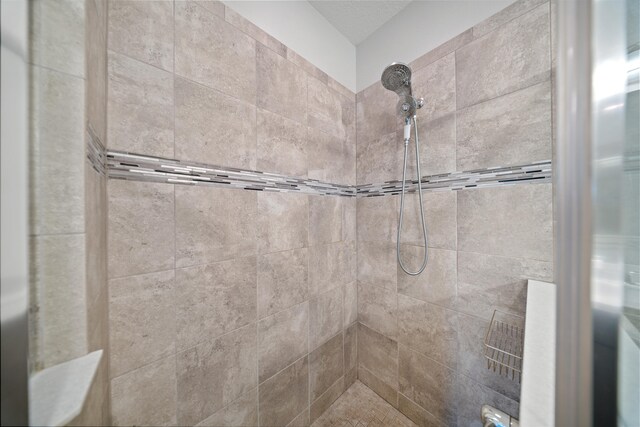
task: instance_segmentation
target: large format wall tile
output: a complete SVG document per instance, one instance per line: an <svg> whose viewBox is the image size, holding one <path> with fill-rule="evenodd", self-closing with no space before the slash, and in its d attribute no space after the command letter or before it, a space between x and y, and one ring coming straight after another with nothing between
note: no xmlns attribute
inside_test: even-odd
<svg viewBox="0 0 640 427"><path fill-rule="evenodd" d="M412 77L412 92L416 97L425 99L425 104L417 113L418 117L424 120L430 121L456 111L456 59L454 53L450 53L442 58L422 68L414 73Z"/></svg>
<svg viewBox="0 0 640 427"><path fill-rule="evenodd" d="M308 172L307 161L307 127L295 121L259 108L257 114L257 170L270 172L299 177L306 177Z"/></svg>
<svg viewBox="0 0 640 427"><path fill-rule="evenodd" d="M201 187L177 186L175 198L176 206L175 210L176 220L176 267L182 267L207 263L251 255L256 253L256 231L257 207L256 194L252 192L229 189L216 189L208 187Z"/></svg>
<svg viewBox="0 0 640 427"><path fill-rule="evenodd" d="M256 49L257 85L257 106L296 121L305 125L307 121L307 75L295 65L262 45L258 45Z"/></svg>
<svg viewBox="0 0 640 427"><path fill-rule="evenodd" d="M85 98L86 110L86 124L92 128L104 146L107 142L106 128L107 124L107 35L108 28L107 21L107 2L92 1L86 3L86 28L91 28L91 31L85 31L85 53L86 75Z"/></svg>
<svg viewBox="0 0 640 427"><path fill-rule="evenodd" d="M149 155L172 158L174 154L174 99L173 74L114 52L109 52L108 61L108 148Z"/></svg>
<svg viewBox="0 0 640 427"><path fill-rule="evenodd" d="M277 426L286 425L308 407L309 380L308 373L309 365L307 356L305 356L260 385L259 388L259 400L260 424L264 426Z"/></svg>
<svg viewBox="0 0 640 427"><path fill-rule="evenodd" d="M309 348L312 350L323 344L331 337L340 331L343 326L343 287L339 286L314 298L309 301Z"/></svg>
<svg viewBox="0 0 640 427"><path fill-rule="evenodd" d="M357 94L356 112L357 114L357 137L359 146L367 141L375 140L398 130L402 124L401 119L395 114L398 98L396 94L385 89L381 83L377 82Z"/></svg>
<svg viewBox="0 0 640 427"><path fill-rule="evenodd" d="M343 330L344 340L344 366L345 378L347 386L356 380L358 359L357 354L357 337L358 323L354 323Z"/></svg>
<svg viewBox="0 0 640 427"><path fill-rule="evenodd" d="M256 108L251 104L209 88L177 77L175 83L175 157L179 159L237 168L256 169Z"/></svg>
<svg viewBox="0 0 640 427"><path fill-rule="evenodd" d="M256 100L256 44L254 40L208 10L194 3L178 1L175 4L175 73L179 75L253 104Z"/></svg>
<svg viewBox="0 0 640 427"><path fill-rule="evenodd" d="M375 242L358 242L357 253L357 273L358 281L371 285L385 288L386 290L396 291L397 287L397 270L396 247L395 243Z"/></svg>
<svg viewBox="0 0 640 427"><path fill-rule="evenodd" d="M359 323L357 340L358 346L358 360L359 366L365 368L376 375L379 379L383 381L390 387L397 390L398 386L398 345L397 341L390 339L360 323Z"/></svg>
<svg viewBox="0 0 640 427"><path fill-rule="evenodd" d="M111 414L113 425L118 426L150 425L155 426L169 426L176 425L176 356L170 356L111 380Z"/></svg>
<svg viewBox="0 0 640 427"><path fill-rule="evenodd" d="M472 42L456 51L456 67L457 101L458 108L469 106L549 79L550 73L549 4L545 3L499 28Z"/></svg>
<svg viewBox="0 0 640 427"><path fill-rule="evenodd" d="M226 407L218 411L197 425L197 427L218 427L220 426L231 427L258 426L258 402L257 387L237 399Z"/></svg>
<svg viewBox="0 0 640 427"><path fill-rule="evenodd" d="M358 298L357 291L358 289L356 280L344 286L344 318L343 325L345 328L347 327L357 320L358 310Z"/></svg>
<svg viewBox="0 0 640 427"><path fill-rule="evenodd" d="M477 422L478 418L478 408L485 404L490 405L501 410L512 416L517 418L519 414L519 403L491 389L480 384L465 375L458 374L457 379L456 392L457 414L457 426L470 426Z"/></svg>
<svg viewBox="0 0 640 427"><path fill-rule="evenodd" d="M307 160L308 164L308 174L309 178L332 183L347 185L352 183L350 174L355 173L355 149L351 148L351 142L337 137L331 134L309 127L308 132Z"/></svg>
<svg viewBox="0 0 640 427"><path fill-rule="evenodd" d="M277 53L282 57L286 57L286 53L287 47L276 39L242 16L231 8L226 6L222 2L215 0L207 0L203 1L198 1L198 4L206 4L208 9L221 16L224 15L225 20L263 45ZM222 6L223 12L220 11L219 6Z"/></svg>
<svg viewBox="0 0 640 427"><path fill-rule="evenodd" d="M428 247L434 248L455 250L457 245L456 232L457 234L456 220L457 200L455 191L445 191L443 192L423 192L423 199L424 214L427 231ZM405 201L401 242L405 244L424 246L418 194L414 193L405 195Z"/></svg>
<svg viewBox="0 0 640 427"><path fill-rule="evenodd" d="M317 399L343 375L344 369L343 338L343 333L340 332L324 344L309 353L310 391L310 400L313 401Z"/></svg>
<svg viewBox="0 0 640 427"><path fill-rule="evenodd" d="M340 95L332 90L324 83L312 77L308 78L308 125L328 133L330 133L341 139L345 139L347 135L346 125L343 121L343 104Z"/></svg>
<svg viewBox="0 0 640 427"><path fill-rule="evenodd" d="M512 257L551 261L553 257L553 246L552 189L551 184L531 184L458 192L458 249L465 251Z"/></svg>
<svg viewBox="0 0 640 427"><path fill-rule="evenodd" d="M186 268L176 270L175 304L177 321L177 343L178 351L187 349L200 343L236 329L256 320L256 257L246 257L205 265Z"/></svg>
<svg viewBox="0 0 640 427"><path fill-rule="evenodd" d="M262 318L278 312L308 299L308 252L306 248L279 252L258 256L258 274L257 278L258 288L258 318Z"/></svg>
<svg viewBox="0 0 640 427"><path fill-rule="evenodd" d="M109 207L108 235L109 259L109 277L113 278L174 268L174 189L172 185L116 180L111 180L108 185Z"/></svg>
<svg viewBox="0 0 640 427"><path fill-rule="evenodd" d="M291 363L304 355L308 352L309 302L305 302L261 320L258 324L258 361L259 379L261 383L266 380Z"/></svg>
<svg viewBox="0 0 640 427"><path fill-rule="evenodd" d="M312 245L342 241L342 222L343 198L327 196L309 196L309 244Z"/></svg>
<svg viewBox="0 0 640 427"><path fill-rule="evenodd" d="M173 1L139 1L117 0L109 2L109 48L115 51L157 67L173 72L174 41L173 34L174 25L173 18Z"/></svg>
<svg viewBox="0 0 640 427"><path fill-rule="evenodd" d="M176 320L174 272L170 270L161 272L109 280L109 305L110 355L111 359L110 374L112 378L167 356L175 354L176 348Z"/></svg>
<svg viewBox="0 0 640 427"><path fill-rule="evenodd" d="M534 161L551 159L551 95L550 82L549 81L466 108L457 113L457 170L468 170L499 166L521 165Z"/></svg>
<svg viewBox="0 0 640 427"><path fill-rule="evenodd" d="M473 36L476 38L480 37L504 25L541 4L547 2L547 0L521 0L515 2L476 25L472 28Z"/></svg>
<svg viewBox="0 0 640 427"><path fill-rule="evenodd" d="M397 335L398 316L397 311L397 295L395 291L389 291L378 287L365 284L358 285L358 320L363 324L379 332L392 339L396 339Z"/></svg>
<svg viewBox="0 0 640 427"><path fill-rule="evenodd" d="M402 160L403 135L398 130L394 132L368 139L358 138L357 145L357 184L360 185L396 180L400 180L402 176ZM425 147L426 143L421 146Z"/></svg>
<svg viewBox="0 0 640 427"><path fill-rule="evenodd" d="M257 241L259 254L306 247L308 243L308 195L284 193L271 193L259 192L258 197L258 224Z"/></svg>
<svg viewBox="0 0 640 427"><path fill-rule="evenodd" d="M327 390L314 401L310 404L310 422L313 422L321 416L342 394L345 390L345 386L346 386L344 377L340 377L337 381L327 388ZM301 424L304 426L309 425L308 424Z"/></svg>
<svg viewBox="0 0 640 427"><path fill-rule="evenodd" d="M398 205L399 201L397 197L368 197L357 199L357 238L358 242L395 242L397 235Z"/></svg>
<svg viewBox="0 0 640 427"><path fill-rule="evenodd" d="M309 248L309 295L314 296L325 292L337 286L343 285L354 281L356 277L356 251L355 242L338 242L334 243L313 246Z"/></svg>
<svg viewBox="0 0 640 427"><path fill-rule="evenodd" d="M456 291L456 251L429 248L427 268L419 276L411 276L405 273L401 268L397 268L398 282L398 292L402 294L428 302L451 308L455 307ZM414 271L418 269L422 263L424 248L406 245L402 245L401 250L401 255L404 265L409 269Z"/></svg>
<svg viewBox="0 0 640 427"><path fill-rule="evenodd" d="M254 325L249 325L245 327L177 354L177 370L178 424L183 425L189 425L196 424L257 386L256 365L256 329Z"/></svg>
<svg viewBox="0 0 640 427"><path fill-rule="evenodd" d="M420 148L420 153L421 176L445 173L456 171L456 113L450 113L430 121L418 120L418 132ZM409 146L407 158L407 179L416 179L417 175L415 157L415 131L412 127L412 141ZM397 179L401 179L401 170ZM399 163L399 167L402 168L402 163ZM401 141L400 136L398 136L398 141Z"/></svg>

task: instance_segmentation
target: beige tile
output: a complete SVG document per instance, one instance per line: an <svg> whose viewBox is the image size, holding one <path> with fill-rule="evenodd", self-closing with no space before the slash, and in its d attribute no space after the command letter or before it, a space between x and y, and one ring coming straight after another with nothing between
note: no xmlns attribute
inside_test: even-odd
<svg viewBox="0 0 640 427"><path fill-rule="evenodd" d="M357 355L357 334L358 324L354 323L349 326L344 328L344 355L345 373L357 368L357 364L358 360Z"/></svg>
<svg viewBox="0 0 640 427"><path fill-rule="evenodd" d="M287 427L306 427L310 425L310 411L309 409L305 409L288 424L287 423Z"/></svg>
<svg viewBox="0 0 640 427"><path fill-rule="evenodd" d="M335 79L329 77L327 83L329 87L338 92L346 99L354 102L355 107L355 98L356 96L354 92L335 80Z"/></svg>
<svg viewBox="0 0 640 427"><path fill-rule="evenodd" d="M489 167L519 165L534 161L551 159L551 92L550 81L540 84L469 107L458 112L457 117L457 149L456 153L458 170L469 170Z"/></svg>
<svg viewBox="0 0 640 427"><path fill-rule="evenodd" d="M357 184L361 185L375 183L381 183L386 181L399 180L402 178L403 146L401 133L396 130L388 134L374 137L368 139L358 138L357 143Z"/></svg>
<svg viewBox="0 0 640 427"><path fill-rule="evenodd" d="M544 261L552 261L553 255L552 184L534 184L492 188L459 192L457 221L458 227L458 248L464 251Z"/></svg>
<svg viewBox="0 0 640 427"><path fill-rule="evenodd" d="M86 88L85 93L86 115L87 124L92 127L103 145L106 145L107 107L107 17L107 1L88 1L86 5L86 28L92 28L86 32L85 50L86 72Z"/></svg>
<svg viewBox="0 0 640 427"><path fill-rule="evenodd" d="M109 285L110 374L113 378L157 360L176 354L176 323L174 270L110 280Z"/></svg>
<svg viewBox="0 0 640 427"><path fill-rule="evenodd" d="M307 177L307 127L299 123L263 109L258 109L257 116L257 170L299 177Z"/></svg>
<svg viewBox="0 0 640 427"><path fill-rule="evenodd" d="M421 176L453 172L460 169L456 169L456 113L451 113L430 121L418 120L418 137L419 135ZM412 128L412 139L408 149L407 162L407 177L415 180L417 175L415 164L415 129ZM398 178L401 179L401 170ZM403 163L399 163L400 169Z"/></svg>
<svg viewBox="0 0 640 427"><path fill-rule="evenodd" d="M332 183L347 185L351 182L348 172L355 167L355 154L350 148L346 139L342 139L328 133L309 127L308 130L308 139L309 143L307 149L308 174L309 178Z"/></svg>
<svg viewBox="0 0 640 427"><path fill-rule="evenodd" d="M269 193L259 192L258 197L258 224L257 242L259 254L306 247L308 243L308 195L285 193Z"/></svg>
<svg viewBox="0 0 640 427"><path fill-rule="evenodd" d="M352 282L344 286L344 318L343 327L347 327L357 320L358 312L358 300L357 281Z"/></svg>
<svg viewBox="0 0 640 427"><path fill-rule="evenodd" d="M366 197L357 199L357 236L358 242L395 242L397 237L398 205L399 198L395 197Z"/></svg>
<svg viewBox="0 0 640 427"><path fill-rule="evenodd" d="M174 185L116 180L110 180L108 184L109 207L108 226L109 278L113 278L170 269L174 267Z"/></svg>
<svg viewBox="0 0 640 427"><path fill-rule="evenodd" d="M342 241L356 241L356 223L357 217L356 210L357 202L355 196L350 198L346 198L342 200L343 209L342 218Z"/></svg>
<svg viewBox="0 0 640 427"><path fill-rule="evenodd" d="M167 426L176 425L176 356L170 356L114 379L111 382L111 414L113 425L118 426L146 425L155 426Z"/></svg>
<svg viewBox="0 0 640 427"><path fill-rule="evenodd" d="M358 145L366 146L367 142L397 131L403 123L396 113L396 106L398 99L396 94L385 89L379 81L375 83L357 94L356 115L357 119Z"/></svg>
<svg viewBox="0 0 640 427"><path fill-rule="evenodd" d="M359 323L357 340L358 344L358 359L359 367L363 367L373 373L386 384L393 389L397 391L398 383L398 345L397 341L393 340L369 328L361 323Z"/></svg>
<svg viewBox="0 0 640 427"><path fill-rule="evenodd" d="M392 339L397 339L397 331L398 319L397 294L393 291L386 290L383 288L360 283L358 287L358 321Z"/></svg>
<svg viewBox="0 0 640 427"><path fill-rule="evenodd" d="M482 385L463 375L458 374L457 379L457 391L456 395L458 416L457 414L457 425L463 426L470 425L478 421L478 410L482 405L487 404L497 408L512 416L517 418L519 414L519 406L518 402L496 392L489 388Z"/></svg>
<svg viewBox="0 0 640 427"><path fill-rule="evenodd" d="M550 69L549 4L545 3L465 46L456 51L457 107L463 108L549 79Z"/></svg>
<svg viewBox="0 0 640 427"><path fill-rule="evenodd" d="M310 421L312 422L319 418L340 396L343 392L345 387L345 382L344 377L340 377L337 381L327 388L327 390L314 401L311 403L310 410Z"/></svg>
<svg viewBox="0 0 640 427"><path fill-rule="evenodd" d="M309 353L310 391L310 398L312 402L319 398L324 393L339 379L343 376L344 370L343 337L342 331L316 349Z"/></svg>
<svg viewBox="0 0 640 427"><path fill-rule="evenodd" d="M243 32L270 49L277 53L282 57L286 57L286 46L264 31L250 21L246 19L229 7L225 7L225 20L230 23Z"/></svg>
<svg viewBox="0 0 640 427"><path fill-rule="evenodd" d="M398 340L400 344L407 346L452 369L456 369L458 324L456 312L402 295L398 295Z"/></svg>
<svg viewBox="0 0 640 427"><path fill-rule="evenodd" d="M473 29L468 29L447 41L430 51L413 61L409 64L414 72L451 53L473 40Z"/></svg>
<svg viewBox="0 0 640 427"><path fill-rule="evenodd" d="M114 51L157 67L173 72L174 42L173 1L133 1L117 0L109 2L109 48Z"/></svg>
<svg viewBox="0 0 640 427"><path fill-rule="evenodd" d="M257 386L256 365L256 329L254 325L249 325L245 327L177 354L177 379L178 423L182 425L198 423L235 400Z"/></svg>
<svg viewBox="0 0 640 427"><path fill-rule="evenodd" d="M456 425L456 407L455 403L456 375L454 371L400 344L399 353L399 391L432 414L446 425Z"/></svg>
<svg viewBox="0 0 640 427"><path fill-rule="evenodd" d="M53 2L44 0L38 0L31 3L30 30L30 59L34 65L37 65L78 77L85 77L85 2L81 0L66 0Z"/></svg>
<svg viewBox="0 0 640 427"><path fill-rule="evenodd" d="M258 274L257 278L258 288L258 319L271 315L308 299L308 252L306 248L279 252L258 256Z"/></svg>
<svg viewBox="0 0 640 427"><path fill-rule="evenodd" d="M348 117L350 112L348 108L343 113L343 103L342 96L328 87L326 83L320 81L310 76L308 83L308 125L315 128L331 134L341 139L347 138L347 127L354 117ZM352 100L351 104L355 104Z"/></svg>
<svg viewBox="0 0 640 427"><path fill-rule="evenodd" d="M257 387L239 398L224 408L218 411L203 421L197 424L197 427L217 427L222 426L231 427L258 426L258 402Z"/></svg>
<svg viewBox="0 0 640 427"><path fill-rule="evenodd" d="M419 119L426 121L430 121L456 111L456 60L455 53L451 53L438 60L414 72L412 78L412 92L414 96L425 98L425 104L417 113Z"/></svg>
<svg viewBox="0 0 640 427"><path fill-rule="evenodd" d="M307 76L296 65L263 46L259 45L256 48L257 85L258 91L257 106L296 121L302 124L306 124L307 116Z"/></svg>
<svg viewBox="0 0 640 427"><path fill-rule="evenodd" d="M177 349L181 351L192 347L208 339L214 338L248 324L256 321L256 257L246 257L205 265L186 268L176 270L175 304L177 321Z"/></svg>
<svg viewBox="0 0 640 427"><path fill-rule="evenodd" d="M178 159L194 161L229 167L256 169L256 116L255 107L251 104L209 88L177 77L175 83L175 155Z"/></svg>
<svg viewBox="0 0 640 427"><path fill-rule="evenodd" d="M342 241L343 198L332 196L309 196L309 244L314 245Z"/></svg>
<svg viewBox="0 0 640 427"><path fill-rule="evenodd" d="M225 11L226 7L221 1L215 0L197 0L196 3L205 9L214 14L222 18L225 18Z"/></svg>
<svg viewBox="0 0 640 427"><path fill-rule="evenodd" d="M295 64L311 76L324 83L328 83L329 79L328 75L324 72L315 66L310 62L289 48L287 48L286 54L286 58L290 61Z"/></svg>
<svg viewBox="0 0 640 427"><path fill-rule="evenodd" d="M258 364L259 378L261 383L269 378L299 358L308 353L309 305L305 302L261 320L258 324Z"/></svg>
<svg viewBox="0 0 640 427"><path fill-rule="evenodd" d="M266 426L285 425L292 420L299 414L308 407L309 403L308 398L309 389L308 368L308 358L305 356L289 366L270 379L259 386L259 400L260 424Z"/></svg>
<svg viewBox="0 0 640 427"><path fill-rule="evenodd" d="M84 206L85 202L83 181L85 152L84 143L84 81L80 78L39 67L31 67L31 89L32 104L31 108L32 120L31 126L32 144L30 159L32 170L30 176L33 201L30 214L30 232L34 234L46 234L79 233L84 232Z"/></svg>
<svg viewBox="0 0 640 427"><path fill-rule="evenodd" d="M309 301L309 345L311 351L323 344L342 329L343 320L343 288L340 286L317 296Z"/></svg>
<svg viewBox="0 0 640 427"><path fill-rule="evenodd" d="M546 1L544 0L521 0L515 2L488 18L476 25L472 28L473 36L476 38L480 37L504 25Z"/></svg>
<svg viewBox="0 0 640 427"><path fill-rule="evenodd" d="M457 202L456 191L432 192L428 191L423 193L423 202L425 221L427 231L428 247L434 248L455 250L457 245L457 234L456 221ZM405 194L404 218L401 239L402 243L420 246L424 246L419 205L419 198L417 193Z"/></svg>
<svg viewBox="0 0 640 427"><path fill-rule="evenodd" d="M525 310L527 281L529 279L540 280L549 282L553 280L553 267L551 262L547 262L517 258L511 258L495 256L480 253L460 252L458 254L458 289L457 306L458 310L486 319L490 319L494 309L517 314L523 314Z"/></svg>
<svg viewBox="0 0 640 427"><path fill-rule="evenodd" d="M419 405L409 399L401 393L398 393L398 410L401 412L419 426L424 427L439 427L442 425L440 420L439 420Z"/></svg>
<svg viewBox="0 0 640 427"><path fill-rule="evenodd" d="M425 301L451 308L455 307L456 289L456 252L454 251L430 248L428 254L428 261L427 266L423 273L417 276L409 276L398 267L398 292L405 295ZM402 245L401 250L401 255L405 266L414 272L421 265L424 248L406 245Z"/></svg>
<svg viewBox="0 0 640 427"><path fill-rule="evenodd" d="M358 369L358 379L369 388L382 398L392 405L397 405L397 387L394 388L379 378L369 370L360 365ZM382 421L375 420L371 422L374 427L381 427L384 425ZM365 422L360 424L356 426L364 426ZM368 421L365 425L369 425Z"/></svg>
<svg viewBox="0 0 640 427"><path fill-rule="evenodd" d="M254 192L231 189L220 189L208 187L200 187L176 186L176 267L183 267L218 261L251 255L256 253L256 240L257 196Z"/></svg>
<svg viewBox="0 0 640 427"><path fill-rule="evenodd" d="M396 246L394 243L374 242L358 242L357 259L358 281L370 285L381 287L391 291L396 291L397 285L397 271Z"/></svg>
<svg viewBox="0 0 640 427"><path fill-rule="evenodd" d="M255 60L256 44L254 40L218 16L193 3L178 1L175 5L175 70L176 74L207 86L239 99L254 104L256 97L256 64Z"/></svg>
<svg viewBox="0 0 640 427"><path fill-rule="evenodd" d="M109 52L108 61L108 148L142 154L172 158L174 154L174 99L173 74L114 52Z"/></svg>
<svg viewBox="0 0 640 427"><path fill-rule="evenodd" d="M355 242L337 242L324 245L313 246L309 248L309 293L311 297L327 291L338 286L353 282L356 277L356 251Z"/></svg>

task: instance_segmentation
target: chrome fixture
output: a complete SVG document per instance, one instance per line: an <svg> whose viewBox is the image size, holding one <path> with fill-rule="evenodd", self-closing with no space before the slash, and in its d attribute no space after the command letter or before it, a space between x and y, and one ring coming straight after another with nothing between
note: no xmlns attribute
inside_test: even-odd
<svg viewBox="0 0 640 427"><path fill-rule="evenodd" d="M396 93L400 97L397 107L397 111L400 116L404 117L405 124L404 129L404 155L401 200L400 212L397 233L397 257L399 264L405 273L414 276L418 275L423 272L426 267L428 259L427 238L427 231L424 218L424 213L419 152L419 141L416 116L416 112L424 105L424 98L416 98L412 95L411 78L411 70L408 65L401 63L393 63L386 67L381 76L381 82L383 87ZM419 198L421 222L423 234L424 246L424 253L423 262L420 268L415 272L410 271L403 265L400 254L401 234L403 219L406 179L407 157L411 133L411 126L412 120L414 126L417 179Z"/></svg>

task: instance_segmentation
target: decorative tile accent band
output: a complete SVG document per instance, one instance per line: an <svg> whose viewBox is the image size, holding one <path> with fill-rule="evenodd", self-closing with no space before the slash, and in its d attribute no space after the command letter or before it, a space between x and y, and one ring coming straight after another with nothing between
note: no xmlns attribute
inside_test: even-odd
<svg viewBox="0 0 640 427"><path fill-rule="evenodd" d="M87 158L95 171L101 175L106 174L106 151L98 136L90 125L88 125L86 154Z"/></svg>

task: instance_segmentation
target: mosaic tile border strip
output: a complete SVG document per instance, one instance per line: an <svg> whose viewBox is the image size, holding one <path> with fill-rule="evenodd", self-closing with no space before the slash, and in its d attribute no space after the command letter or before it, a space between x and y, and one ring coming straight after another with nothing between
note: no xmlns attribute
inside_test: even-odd
<svg viewBox="0 0 640 427"><path fill-rule="evenodd" d="M89 124L87 132L87 139L86 156L93 168L99 175L106 175L106 152L105 148L91 126Z"/></svg>

